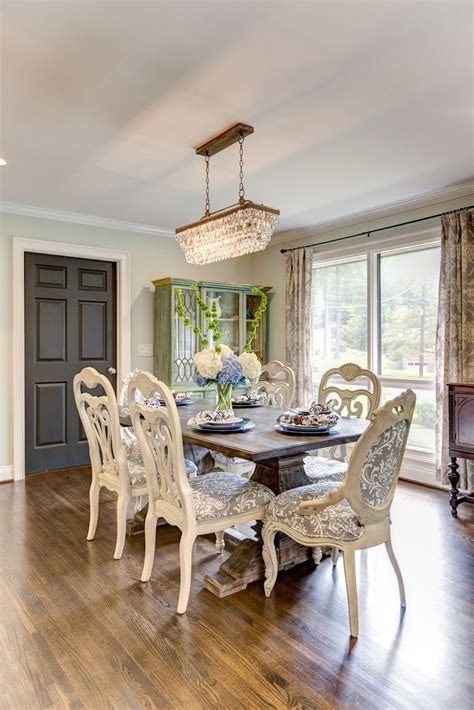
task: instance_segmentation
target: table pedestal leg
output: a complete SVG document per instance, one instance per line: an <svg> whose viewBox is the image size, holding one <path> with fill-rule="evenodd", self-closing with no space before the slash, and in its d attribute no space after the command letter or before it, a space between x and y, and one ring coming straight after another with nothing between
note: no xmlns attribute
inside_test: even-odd
<svg viewBox="0 0 474 710"><path fill-rule="evenodd" d="M217 573L205 577L204 586L216 596L224 597L245 589L249 583L264 578L264 564L262 556L261 528L263 523L258 520L254 528L257 534L257 540L246 539L237 544L230 556L222 563ZM273 490L276 494L297 487L313 483L304 470L303 455L279 459L273 459L257 464L251 480L264 484ZM300 545L285 535L278 533L275 538L280 570L287 569L307 560L313 555L311 549Z"/></svg>

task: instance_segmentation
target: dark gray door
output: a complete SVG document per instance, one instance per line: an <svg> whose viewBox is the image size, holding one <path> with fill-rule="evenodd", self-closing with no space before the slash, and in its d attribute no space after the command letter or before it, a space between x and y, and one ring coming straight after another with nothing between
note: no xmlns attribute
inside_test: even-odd
<svg viewBox="0 0 474 710"><path fill-rule="evenodd" d="M115 263L28 253L25 256L25 427L26 473L83 465L89 462L88 446L77 411L73 394L73 377L84 367L91 366L107 376L115 387L115 376L107 370L116 367L116 286Z"/></svg>

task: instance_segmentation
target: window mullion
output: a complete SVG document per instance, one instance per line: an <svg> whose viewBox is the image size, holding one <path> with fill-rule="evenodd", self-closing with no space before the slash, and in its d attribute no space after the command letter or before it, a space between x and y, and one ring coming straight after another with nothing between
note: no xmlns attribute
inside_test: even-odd
<svg viewBox="0 0 474 710"><path fill-rule="evenodd" d="M369 369L377 373L379 372L379 345L380 341L379 334L379 283L378 254L375 252L368 252L367 257L367 275L368 279L367 284L368 291L367 296L368 310L367 314L368 322L368 365Z"/></svg>

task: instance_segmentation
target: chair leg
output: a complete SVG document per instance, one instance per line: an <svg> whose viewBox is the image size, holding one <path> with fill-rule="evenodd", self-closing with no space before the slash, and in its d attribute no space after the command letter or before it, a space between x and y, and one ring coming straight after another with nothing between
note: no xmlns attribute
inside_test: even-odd
<svg viewBox="0 0 474 710"><path fill-rule="evenodd" d="M406 607L406 600L404 584L402 574L393 550L391 539L388 539L385 544L388 555L397 578L399 589L401 606L404 608Z"/></svg>
<svg viewBox="0 0 474 710"><path fill-rule="evenodd" d="M87 535L87 540L93 540L95 536L98 518L99 506L100 486L98 483L92 482L89 493L90 507L90 518L89 527Z"/></svg>
<svg viewBox="0 0 474 710"><path fill-rule="evenodd" d="M186 612L190 595L192 572L192 558L194 542L195 542L195 533L183 532L180 541L180 589L177 609L177 613L182 614Z"/></svg>
<svg viewBox="0 0 474 710"><path fill-rule="evenodd" d="M336 566L338 561L339 555L339 549L335 547L334 546L331 550L331 559L334 567Z"/></svg>
<svg viewBox="0 0 474 710"><path fill-rule="evenodd" d="M350 629L351 636L356 638L359 634L358 607L356 576L355 567L355 555L354 550L344 550L343 554L345 577L348 602Z"/></svg>
<svg viewBox="0 0 474 710"><path fill-rule="evenodd" d="M320 547L315 547L313 548L312 549L312 558L315 565L318 566L320 563L322 559L322 548Z"/></svg>
<svg viewBox="0 0 474 710"><path fill-rule="evenodd" d="M278 573L278 562L276 550L274 542L276 531L264 526L262 530L263 546L262 553L265 565L265 578L264 587L265 595L269 597L275 584Z"/></svg>
<svg viewBox="0 0 474 710"><path fill-rule="evenodd" d="M117 502L117 531L116 546L114 554L114 559L120 559L122 555L125 541L126 531L126 519L128 504L131 496L120 493Z"/></svg>
<svg viewBox="0 0 474 710"><path fill-rule="evenodd" d="M150 580L155 554L156 535L157 521L157 517L154 513L150 504L146 517L145 524L145 551L144 564L142 572L141 581L146 582Z"/></svg>
<svg viewBox="0 0 474 710"><path fill-rule="evenodd" d="M217 531L215 534L216 539L215 546L217 553L221 554L224 550L225 545L224 538L224 532L226 531Z"/></svg>

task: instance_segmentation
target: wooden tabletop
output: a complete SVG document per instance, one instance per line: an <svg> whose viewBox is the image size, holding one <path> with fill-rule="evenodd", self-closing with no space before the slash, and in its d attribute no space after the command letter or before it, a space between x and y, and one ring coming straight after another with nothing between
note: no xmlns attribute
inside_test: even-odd
<svg viewBox="0 0 474 710"><path fill-rule="evenodd" d="M249 417L255 424L255 428L249 431L226 434L210 432L195 429L192 425L188 425L187 421L198 412L207 409L213 410L214 406L211 400L200 399L189 405L177 407L180 418L184 443L218 451L229 457L239 457L255 462L299 455L308 451L357 441L369 424L368 420L341 417L337 425L328 434L306 435L283 434L274 429L277 417L284 411L269 407L241 408L235 410L236 416ZM121 418L123 424L125 412L121 407Z"/></svg>

